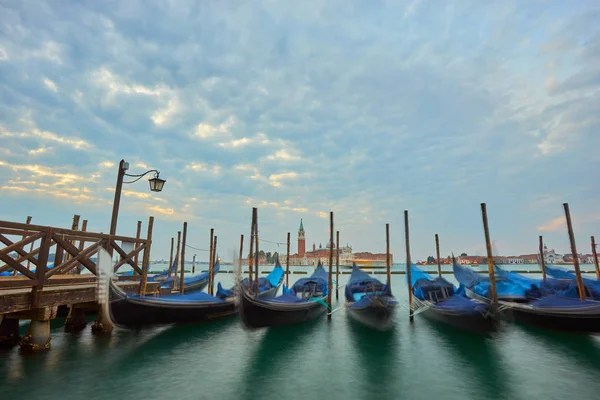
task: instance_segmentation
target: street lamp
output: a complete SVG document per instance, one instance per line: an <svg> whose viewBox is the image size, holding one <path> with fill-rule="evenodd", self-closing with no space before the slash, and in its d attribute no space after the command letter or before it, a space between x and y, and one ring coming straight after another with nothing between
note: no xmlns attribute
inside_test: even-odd
<svg viewBox="0 0 600 400"><path fill-rule="evenodd" d="M122 186L124 184L130 184L136 182L149 173L154 172L154 178L149 179L150 190L154 192L161 192L166 181L166 180L159 178L159 171L155 170L156 169L149 170L141 174L127 174L126 172L129 168L129 164L123 160L120 160L114 199L110 231L110 236L115 235L116 233L117 220L121 196ZM124 181L125 176L137 178L131 181Z"/></svg>

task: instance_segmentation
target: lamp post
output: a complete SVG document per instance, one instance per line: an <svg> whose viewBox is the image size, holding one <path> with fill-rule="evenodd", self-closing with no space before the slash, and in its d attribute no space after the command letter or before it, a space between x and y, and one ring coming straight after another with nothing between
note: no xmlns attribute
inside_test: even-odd
<svg viewBox="0 0 600 400"><path fill-rule="evenodd" d="M110 230L110 235L112 236L116 234L116 230L118 214L123 183L130 184L136 182L149 173L154 172L155 174L153 178L149 179L150 190L156 192L161 192L166 181L160 178L159 177L159 171L153 169L140 174L128 174L125 172L129 169L129 165L130 164L121 159L119 166L112 214ZM126 182L124 180L124 176L135 178L134 180Z"/></svg>

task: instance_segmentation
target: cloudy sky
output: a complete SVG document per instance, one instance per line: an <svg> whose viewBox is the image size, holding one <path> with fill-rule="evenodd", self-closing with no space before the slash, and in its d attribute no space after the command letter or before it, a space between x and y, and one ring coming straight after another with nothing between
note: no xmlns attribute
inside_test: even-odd
<svg viewBox="0 0 600 400"><path fill-rule="evenodd" d="M600 9L597 1L316 1L79 1L3 0L0 5L0 220L23 221L30 214L35 224L69 226L74 212L89 220L90 230L108 232L117 165L122 158L129 162L131 174L156 168L167 181L163 193L151 193L145 180L125 187L117 233L134 236L136 221L155 217L153 258L168 257L169 241L187 220L189 227L188 244L206 250L210 228L215 228L222 253L230 254L242 234L249 235L252 206L258 207L261 249L286 251L272 242L284 242L288 231L292 232L293 252L300 218L304 219L308 245L328 242L328 212L333 211L342 242L352 245L355 251L385 251L385 223L391 223L392 249L397 262L404 258L403 210L409 210L413 259L422 259L435 252L434 233L440 233L442 253L486 254L479 203L487 202L491 235L500 254L535 253L539 233L559 252L569 251L562 202L569 202L580 252L590 252L589 235L600 235ZM187 254L207 258L206 252L187 249Z"/></svg>

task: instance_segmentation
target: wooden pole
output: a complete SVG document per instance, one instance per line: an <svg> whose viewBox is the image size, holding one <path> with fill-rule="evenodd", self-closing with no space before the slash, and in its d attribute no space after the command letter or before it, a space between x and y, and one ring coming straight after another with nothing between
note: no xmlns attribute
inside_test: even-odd
<svg viewBox="0 0 600 400"><path fill-rule="evenodd" d="M254 246L255 222L256 216L253 207L251 224L250 245L248 262L249 266L248 291L251 296L252 293L253 274L254 254L253 252Z"/></svg>
<svg viewBox="0 0 600 400"><path fill-rule="evenodd" d="M192 274L196 273L195 272L195 264L196 254L193 255L192 270Z"/></svg>
<svg viewBox="0 0 600 400"><path fill-rule="evenodd" d="M27 216L26 223L26 224L30 224L32 219L32 216ZM13 276L15 276L19 273L18 272L17 270L13 270ZM30 261L28 260L27 264L27 268L30 269ZM33 248L33 242L32 242L30 248L30 252L29 250L30 254ZM25 239L26 237L27 236L23 236L22 239ZM1 324L1 319L0 322Z"/></svg>
<svg viewBox="0 0 600 400"><path fill-rule="evenodd" d="M173 261L174 242L174 238L172 236L171 240L170 255L170 257L168 269L168 277L170 277L172 272L171 267L172 269Z"/></svg>
<svg viewBox="0 0 600 400"><path fill-rule="evenodd" d="M408 211L406 210L404 211L405 229L406 255L406 271L408 284L409 302L409 317L410 323L414 321L413 296L412 290L411 269L410 243L409 238L409 230Z"/></svg>
<svg viewBox="0 0 600 400"><path fill-rule="evenodd" d="M597 279L600 279L600 270L599 266L598 257L596 249L595 237L591 236L592 253L593 257L593 261L595 266L595 270Z"/></svg>
<svg viewBox="0 0 600 400"><path fill-rule="evenodd" d="M546 274L545 263L543 247L543 238L540 234L539 239L539 245L540 263L541 267L543 276L543 280L546 280Z"/></svg>
<svg viewBox="0 0 600 400"><path fill-rule="evenodd" d="M486 204L481 202L481 208L482 216L484 227L484 231L486 243L487 256L488 266L488 271L490 278L491 289L492 299L492 308L495 312L498 302L496 288L496 284L494 266L491 243L490 239L488 222L487 215Z"/></svg>
<svg viewBox="0 0 600 400"><path fill-rule="evenodd" d="M255 215L255 271L255 278L254 282L255 288L255 296L258 296L259 290L259 244L258 231L259 233L258 226L258 213L257 208L253 208Z"/></svg>
<svg viewBox="0 0 600 400"><path fill-rule="evenodd" d="M340 244L339 235L340 231L336 231L336 250L337 248L336 257L336 301L340 300L339 299L339 255L340 251L339 248Z"/></svg>
<svg viewBox="0 0 600 400"><path fill-rule="evenodd" d="M142 224L142 220L137 222L136 239L140 239L141 235ZM134 257L134 263L139 266L138 261L139 263L139 253L137 253ZM134 248L136 248L138 247L140 243L136 240L136 241L134 244ZM137 274L136 273L135 269L133 272L133 275Z"/></svg>
<svg viewBox="0 0 600 400"><path fill-rule="evenodd" d="M178 270L177 265L179 260L180 254L181 235L181 231L178 231L177 240L176 252L175 257L175 263L173 282L173 291L177 291L178 285Z"/></svg>
<svg viewBox="0 0 600 400"><path fill-rule="evenodd" d="M147 278L150 260L150 254L152 238L152 233L154 217L150 215L149 219L146 246L144 250L142 271L142 275L140 285L140 296L145 296L146 292Z"/></svg>
<svg viewBox="0 0 600 400"><path fill-rule="evenodd" d="M438 270L438 276L441 277L442 277L441 265L440 255L439 242L439 238L438 234L435 234L436 249L436 253Z"/></svg>
<svg viewBox="0 0 600 400"><path fill-rule="evenodd" d="M286 282L285 284L288 289L289 287L289 276L290 272L289 270L290 262L289 264L290 250L290 232L288 232L287 235L287 246L286 265Z"/></svg>
<svg viewBox="0 0 600 400"><path fill-rule="evenodd" d="M240 278L241 276L242 266L243 252L243 248L244 236L245 235L241 234L240 243L239 255L240 271Z"/></svg>
<svg viewBox="0 0 600 400"><path fill-rule="evenodd" d="M390 242L389 227L389 223L387 223L386 226L386 263L387 281L387 285L391 285L391 269L390 248Z"/></svg>
<svg viewBox="0 0 600 400"><path fill-rule="evenodd" d="M330 238L329 245L330 243L329 260L329 268L328 281L327 302L329 309L328 316L328 320L331 320L332 312L331 314L332 308L332 284L333 262L333 257L334 235L334 214L331 210L330 215Z"/></svg>
<svg viewBox="0 0 600 400"><path fill-rule="evenodd" d="M184 222L183 227L183 233L181 251L181 258L180 263L181 267L180 278L180 293L184 295L184 285L185 263L185 250L186 246L187 230L187 222Z"/></svg>
<svg viewBox="0 0 600 400"><path fill-rule="evenodd" d="M571 219L568 203L563 203L566 218L571 249L576 276L576 279L580 298L582 301L586 299L585 287L584 286L580 270L578 255L576 248Z"/></svg>
<svg viewBox="0 0 600 400"><path fill-rule="evenodd" d="M211 228L210 233L209 257L209 266L208 285L206 285L210 288L214 267L213 264L214 256L213 258L214 252L214 228ZM207 292L209 292L209 289L207 289Z"/></svg>
<svg viewBox="0 0 600 400"><path fill-rule="evenodd" d="M118 171L117 180L113 205L113 209L112 213L110 231L110 235L114 236L116 233L118 214L120 204L121 194L123 182L123 178L125 174L125 170L124 167L125 161L121 160L119 164ZM112 247L110 247L110 253L112 256Z"/></svg>
<svg viewBox="0 0 600 400"><path fill-rule="evenodd" d="M217 260L217 235L215 235L214 238L213 253L212 268L212 272L209 286L208 291L209 289L209 294L212 295L214 294L214 272Z"/></svg>
<svg viewBox="0 0 600 400"><path fill-rule="evenodd" d="M87 226L88 220L83 220L81 230L81 232L86 232L87 230ZM80 240L79 247L78 249L81 253L84 249L85 245L85 240ZM83 264L80 263L77 268L77 274L81 274L81 272L83 268Z"/></svg>
<svg viewBox="0 0 600 400"><path fill-rule="evenodd" d="M80 215L74 214L74 216L72 222L71 230L76 231L78 230L79 226ZM67 252L66 252L64 257L64 261L68 261L71 257L71 255ZM71 240L67 241L72 244L75 244L75 241ZM66 270L65 274L70 274L71 272Z"/></svg>

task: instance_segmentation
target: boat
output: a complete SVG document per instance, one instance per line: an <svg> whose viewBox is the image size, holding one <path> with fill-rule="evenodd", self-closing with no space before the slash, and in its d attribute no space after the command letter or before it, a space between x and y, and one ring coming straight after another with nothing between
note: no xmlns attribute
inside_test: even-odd
<svg viewBox="0 0 600 400"><path fill-rule="evenodd" d="M285 272L277 259L275 267L266 277L260 277L258 280L258 290L260 298L274 298L277 294L279 288L283 283ZM224 289L220 282L217 285L217 290L216 297L224 299L237 296L237 288L239 284L247 292L249 279L245 278L237 285L235 285L229 289ZM253 281L252 290L256 287Z"/></svg>
<svg viewBox="0 0 600 400"><path fill-rule="evenodd" d="M490 332L496 330L496 324L488 303L466 297L464 288L461 284L458 288L442 277L434 278L412 263L411 267L411 288L413 296L413 304L415 313L421 313L426 317L432 320L445 323L454 327L461 329L479 332Z"/></svg>
<svg viewBox="0 0 600 400"><path fill-rule="evenodd" d="M205 271L200 274L188 277L184 277L184 293L187 293L204 290L208 284L209 276L209 271ZM175 277L173 275L160 281L160 287L161 291L169 290L173 290ZM218 261L214 267L214 276L218 273L220 269L220 265ZM178 280L179 285L179 277Z"/></svg>
<svg viewBox="0 0 600 400"><path fill-rule="evenodd" d="M384 284L360 269L356 264L354 264L351 276L345 288L346 308L350 317L358 322L375 329L384 330L391 327L396 307L398 303L391 292L391 288L389 284Z"/></svg>
<svg viewBox="0 0 600 400"><path fill-rule="evenodd" d="M489 302L491 298L491 285L489 276L483 275L476 272L469 268L459 265L453 257L453 273L458 282L464 287L467 297L485 302ZM526 289L522 285L515 283L505 277L499 276L496 279L496 292L499 300L514 302L526 302L530 300Z"/></svg>
<svg viewBox="0 0 600 400"><path fill-rule="evenodd" d="M577 288L573 288L573 282L566 282L567 287L564 282L557 283L550 280L545 280L537 286L534 279L524 277L512 271L504 271L495 265L495 272L500 272L497 281L503 283L504 293L497 290L499 310L509 319L523 323L549 329L582 333L600 333L600 301L594 300L583 300L574 296L573 291L578 295ZM489 291L482 295L482 288L475 285L470 293L474 297L482 301L491 302ZM520 291L524 294L524 300L509 300L513 294ZM463 283L457 274L457 265L455 264L455 274L459 282ZM505 289L510 287L510 291Z"/></svg>
<svg viewBox="0 0 600 400"><path fill-rule="evenodd" d="M247 289L242 287L238 289L240 300L239 310L241 319L246 327L252 329L296 324L313 319L323 314L327 308L325 301L328 293L328 274L320 262L310 277L300 279L289 289L284 285L283 294L273 298L256 297L249 293Z"/></svg>
<svg viewBox="0 0 600 400"><path fill-rule="evenodd" d="M600 300L600 280L591 278L582 277L582 278L586 292L586 296L595 300ZM568 280L571 282L576 282L576 276L574 272L568 271L562 269L547 265L545 265L546 273L554 278L564 280Z"/></svg>
<svg viewBox="0 0 600 400"><path fill-rule="evenodd" d="M110 279L109 283L110 317L114 324L129 327L139 327L149 325L155 325L204 322L210 320L214 320L236 315L235 298L222 299L200 291L189 293L160 296L143 296L126 293Z"/></svg>

